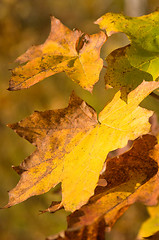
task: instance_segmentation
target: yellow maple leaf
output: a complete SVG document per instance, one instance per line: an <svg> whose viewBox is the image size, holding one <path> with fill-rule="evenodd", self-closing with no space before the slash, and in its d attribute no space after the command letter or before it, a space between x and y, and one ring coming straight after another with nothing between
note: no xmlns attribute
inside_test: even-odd
<svg viewBox="0 0 159 240"><path fill-rule="evenodd" d="M159 83L155 82L144 82L128 95L128 101L126 104L120 97L120 91L116 93L112 101L103 109L99 115L98 120L95 111L79 98L74 95L72 96L68 107L64 109L41 112L35 112L27 118L17 123L8 125L13 129L21 136L37 146L36 151L29 157L16 169L21 175L20 181L14 189L9 192L9 202L5 207L9 207L25 200L31 196L41 194L46 192L60 182L62 182L62 203L66 210L73 211L79 208L88 201L88 200L94 193L102 167L108 152L125 145L129 139L134 139L143 134L149 132L150 126L148 120L152 113L151 111L142 108L138 106L139 104L150 92L159 87Z"/></svg>
<svg viewBox="0 0 159 240"><path fill-rule="evenodd" d="M100 57L100 50L102 46L106 40L106 35L102 32L95 34L91 35L85 34L78 30L72 31L61 23L57 18L51 16L51 31L47 39L43 44L29 48L22 56L18 57L16 61L23 65L16 67L12 72L12 76L9 85L9 90L17 90L30 87L31 86L47 77L48 77L57 73L65 71L68 76L82 87L92 92L93 85L99 80L99 75L101 70L103 66L103 61Z"/></svg>

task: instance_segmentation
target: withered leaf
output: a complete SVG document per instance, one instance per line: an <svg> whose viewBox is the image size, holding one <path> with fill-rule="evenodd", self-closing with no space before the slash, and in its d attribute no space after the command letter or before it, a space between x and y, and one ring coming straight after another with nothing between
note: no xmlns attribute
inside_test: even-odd
<svg viewBox="0 0 159 240"><path fill-rule="evenodd" d="M106 35L102 32L97 33L92 35L84 34L78 30L72 31L61 23L57 18L51 16L51 31L47 39L43 44L29 48L22 56L18 57L16 61L22 65L15 68L12 72L12 76L9 85L9 90L17 90L30 87L31 86L47 77L48 77L57 73L65 71L68 76L82 87L92 92L93 85L98 81L100 72L103 66L103 61L100 57L100 50L102 46L106 40Z"/></svg>
<svg viewBox="0 0 159 240"><path fill-rule="evenodd" d="M68 107L64 109L41 112L35 112L30 116L18 123L8 125L13 129L22 137L26 139L37 147L36 151L33 153L16 169L21 175L20 181L14 189L9 192L9 202L5 207L9 207L23 201L32 196L42 194L48 191L60 182L62 182L62 204L66 210L74 211L84 205L93 194L96 186L106 157L109 151L122 147L126 144L129 139L134 139L143 134L149 132L150 126L148 120L152 112L137 106L148 94L159 86L158 82L144 82L128 95L128 104L120 99L120 91L116 93L112 101L102 110L97 119L95 111L79 98L73 94Z"/></svg>
<svg viewBox="0 0 159 240"><path fill-rule="evenodd" d="M149 135L145 135L135 140L133 145L131 149L118 157L108 159L105 173L100 177L106 179L108 183L106 187L97 187L94 196L90 199L89 203L73 213L69 217L69 227L79 227L92 224L94 222L98 221L103 218L105 219L106 225L112 226L116 221L127 209L131 205L137 201L141 201L143 203L147 205L156 205L158 201L159 193L159 173L158 169L159 161L159 145L157 145L157 140L155 136Z"/></svg>

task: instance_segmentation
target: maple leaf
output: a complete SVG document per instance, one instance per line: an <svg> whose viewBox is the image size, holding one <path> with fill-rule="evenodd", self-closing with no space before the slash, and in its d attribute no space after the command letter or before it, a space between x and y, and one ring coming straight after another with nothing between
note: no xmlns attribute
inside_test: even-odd
<svg viewBox="0 0 159 240"><path fill-rule="evenodd" d="M99 24L101 29L106 29L108 36L109 36L117 32L122 32L127 35L131 42L131 46L127 50L126 54L131 65L143 71L150 73L153 77L154 81L159 75L159 69L158 71L159 62L159 34L158 30L159 20L159 11L152 12L153 13L139 17L128 17L121 14L111 13L107 13L100 18L94 23Z"/></svg>
<svg viewBox="0 0 159 240"><path fill-rule="evenodd" d="M108 66L105 76L105 83L112 86L113 87L120 87L122 99L126 100L127 96L128 93L134 89L140 84L141 84L143 80L147 81L151 81L153 80L151 75L132 66L130 64L126 55L126 52L129 47L130 46L125 46L127 47L120 48L110 53L106 59Z"/></svg>
<svg viewBox="0 0 159 240"><path fill-rule="evenodd" d="M9 192L9 203L4 207L9 207L23 201L32 196L41 194L46 192L60 182L62 182L62 203L66 210L73 211L79 208L88 201L88 200L94 193L95 188L106 157L109 151L125 146L129 139L134 139L143 134L149 132L150 126L148 120L152 113L151 111L142 108L138 106L139 104L150 92L159 87L159 83L155 82L144 82L128 95L128 103L125 103L120 97L120 91L117 92L113 99L100 113L97 120L96 112L79 98L73 95L67 108L59 110L53 110L42 112L35 112L30 116L18 123L8 125L13 129L22 137L26 139L37 147L36 151L29 157L16 169L21 175L20 181L14 189Z"/></svg>
<svg viewBox="0 0 159 240"><path fill-rule="evenodd" d="M111 227L122 214L126 211L129 206L138 201L142 202L146 205L156 205L158 201L159 193L159 173L158 169L159 161L159 144L157 145L157 140L155 136L149 135L145 135L135 140L133 145L131 149L127 152L117 157L107 160L106 170L101 177L107 180L107 187L97 187L94 195L85 206L68 216L69 228L77 228L92 224L100 219L104 218L107 226Z"/></svg>
<svg viewBox="0 0 159 240"><path fill-rule="evenodd" d="M72 31L61 23L57 18L51 16L51 31L47 39L43 44L29 48L22 56L18 57L16 61L23 65L21 65L15 68L12 72L12 76L9 85L9 90L17 90L27 88L44 79L45 78L60 72L65 71L68 76L82 87L92 92L93 85L98 81L100 72L103 66L103 61L100 57L100 50L102 46L106 40L106 35L102 32L95 34L91 35L85 34L78 30Z"/></svg>

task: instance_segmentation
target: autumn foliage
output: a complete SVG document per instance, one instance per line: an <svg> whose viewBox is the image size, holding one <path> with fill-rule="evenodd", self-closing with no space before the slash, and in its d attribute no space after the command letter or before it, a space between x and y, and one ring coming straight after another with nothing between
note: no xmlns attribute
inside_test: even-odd
<svg viewBox="0 0 159 240"><path fill-rule="evenodd" d="M105 84L117 89L116 93L113 98L98 115L95 110L73 92L72 93L67 107L63 109L49 110L42 112L36 111L31 115L17 123L8 124L17 134L36 146L36 150L18 166L12 168L21 176L19 182L9 193L9 203L3 208L8 208L25 200L32 196L39 195L47 192L61 182L62 194L62 202L52 202L50 207L42 212L54 212L62 208L73 213L68 216L68 229L57 236L49 237L48 239L105 240L105 227L112 227L118 218L134 203L139 201L148 206L157 205L159 194L159 174L158 170L159 158L159 147L156 136L152 134L149 119L154 112L138 106L142 101L155 90L159 88L158 76L159 56L159 35L158 31L159 19L159 11L137 18L127 17L121 14L108 13L100 18L95 22L104 31L91 35L83 33L79 30L71 30L65 26L56 17L51 17L51 31L44 44L30 47L23 55L17 58L18 66L12 70L12 75L9 85L9 91L18 90L30 87L47 77L64 71L72 80L91 93L95 84L99 80L99 76L103 66L103 61L100 57L100 49L109 37L117 32L124 32L130 40L130 44L114 51L106 58L107 66L105 77ZM109 152L125 146L129 140L133 141L131 148L126 152L116 157L106 158Z"/></svg>

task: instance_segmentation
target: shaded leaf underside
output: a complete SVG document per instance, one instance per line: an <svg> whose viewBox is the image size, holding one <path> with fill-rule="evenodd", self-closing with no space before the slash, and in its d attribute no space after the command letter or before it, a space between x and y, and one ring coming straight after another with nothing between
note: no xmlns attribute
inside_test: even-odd
<svg viewBox="0 0 159 240"><path fill-rule="evenodd" d="M112 86L113 87L119 87L121 91L121 95L122 99L126 99L127 98L127 94L133 90L140 84L141 84L143 80L147 81L151 81L153 80L151 75L136 68L130 65L130 64L126 55L126 53L127 49L131 46L127 46L116 50L109 54L106 60L108 64L108 67L105 76L105 83Z"/></svg>

